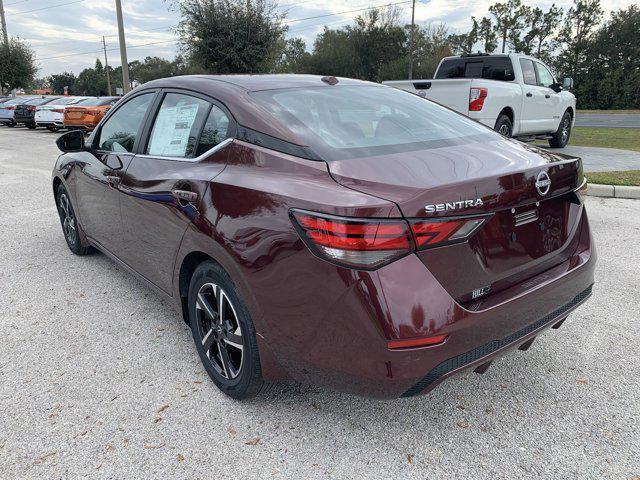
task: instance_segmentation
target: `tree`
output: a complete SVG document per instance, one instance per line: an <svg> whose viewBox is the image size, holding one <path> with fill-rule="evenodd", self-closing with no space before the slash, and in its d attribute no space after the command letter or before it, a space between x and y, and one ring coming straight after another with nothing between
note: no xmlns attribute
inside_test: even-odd
<svg viewBox="0 0 640 480"><path fill-rule="evenodd" d="M479 30L480 26L475 17L471 17L472 23L472 28L467 34L451 34L448 38L454 53L464 54L468 54L472 53L474 45L476 44L479 38Z"/></svg>
<svg viewBox="0 0 640 480"><path fill-rule="evenodd" d="M567 12L563 26L557 38L561 50L556 63L556 69L563 74L579 79L585 67L589 61L586 54L593 35L602 17L603 11L600 5L600 0L574 0L574 4Z"/></svg>
<svg viewBox="0 0 640 480"><path fill-rule="evenodd" d="M108 94L106 75L102 62L98 59L96 59L95 68L86 68L78 75L76 84L77 94L82 95L99 96L103 96Z"/></svg>
<svg viewBox="0 0 640 480"><path fill-rule="evenodd" d="M529 11L529 7L522 5L521 0L507 0L506 3L497 3L489 7L489 11L495 18L495 31L500 36L502 43L502 52L504 53L508 40L519 38L520 33L524 26Z"/></svg>
<svg viewBox="0 0 640 480"><path fill-rule="evenodd" d="M496 32L493 26L490 18L483 17L480 23L478 34L478 39L483 42L484 52L489 53L494 52L497 47L496 37L497 38Z"/></svg>
<svg viewBox="0 0 640 480"><path fill-rule="evenodd" d="M284 45L281 48L281 56L277 61L273 69L274 73L302 73L308 68L309 60L311 55L306 51L306 46L304 42L301 38L290 38L292 39L283 40Z"/></svg>
<svg viewBox="0 0 640 480"><path fill-rule="evenodd" d="M389 64L394 64L393 71L397 71L398 59L403 59L403 71L395 78L404 78L408 72L409 27L405 29L397 24L397 16L380 9L373 9L355 19L354 25L333 29L326 28L316 38L312 55L308 60L308 72L324 75L346 76L374 81L382 81L389 73Z"/></svg>
<svg viewBox="0 0 640 480"><path fill-rule="evenodd" d="M282 23L283 16L278 14L275 5L268 0L182 0L177 2L181 15L177 30L180 37L183 50L191 62L213 73L259 73L269 71L275 64L280 56L286 27Z"/></svg>
<svg viewBox="0 0 640 480"><path fill-rule="evenodd" d="M12 37L8 43L0 42L0 93L8 92L16 88L28 88L32 82L37 71L37 67L35 63L35 56L29 45L18 38Z"/></svg>
<svg viewBox="0 0 640 480"><path fill-rule="evenodd" d="M77 79L74 73L68 72L64 72L60 74L54 74L49 77L49 84L52 89L54 94L58 94L60 95L64 94L64 88L67 87L70 94L76 94L76 85Z"/></svg>
<svg viewBox="0 0 640 480"><path fill-rule="evenodd" d="M609 109L640 108L640 44L638 40L638 33L640 29L640 9L636 4L611 14L611 19L603 25L589 40L585 55L589 60L584 65L580 72L580 77L576 84L575 92L581 108L604 108Z"/></svg>

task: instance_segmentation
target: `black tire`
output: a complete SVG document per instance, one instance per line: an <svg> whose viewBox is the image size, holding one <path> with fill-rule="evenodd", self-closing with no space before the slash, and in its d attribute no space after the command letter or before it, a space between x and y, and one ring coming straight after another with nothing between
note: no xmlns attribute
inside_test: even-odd
<svg viewBox="0 0 640 480"><path fill-rule="evenodd" d="M51 132L56 132L60 130L60 127L54 126L47 126L46 128Z"/></svg>
<svg viewBox="0 0 640 480"><path fill-rule="evenodd" d="M513 125L511 121L507 115L502 114L498 118L494 127L495 131L508 138L511 138L513 131Z"/></svg>
<svg viewBox="0 0 640 480"><path fill-rule="evenodd" d="M61 183L57 188L56 197L56 203L65 239L69 248L74 254L82 256L89 253L93 250L89 245L83 244L79 231L80 227L68 193Z"/></svg>
<svg viewBox="0 0 640 480"><path fill-rule="evenodd" d="M5 125L11 128L15 127L16 125L16 123L14 122L10 122Z"/></svg>
<svg viewBox="0 0 640 480"><path fill-rule="evenodd" d="M191 279L188 297L189 319L195 345L201 360L208 374L219 389L228 396L238 399L244 399L256 396L266 385L262 377L255 329L246 305L237 292L236 288L226 271L214 261L205 261L197 267ZM220 305L220 298L222 298L222 316L219 315ZM242 345L241 350L236 345Z"/></svg>
<svg viewBox="0 0 640 480"><path fill-rule="evenodd" d="M566 110L560 122L558 129L548 141L550 147L555 148L564 148L568 144L571 133L572 125L572 115Z"/></svg>
<svg viewBox="0 0 640 480"><path fill-rule="evenodd" d="M34 124L26 124L27 128L30 129L35 129L38 127Z"/></svg>

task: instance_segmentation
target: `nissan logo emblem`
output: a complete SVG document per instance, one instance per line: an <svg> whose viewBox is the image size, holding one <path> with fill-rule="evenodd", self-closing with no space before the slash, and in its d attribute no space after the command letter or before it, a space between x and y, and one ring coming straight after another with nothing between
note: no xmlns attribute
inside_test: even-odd
<svg viewBox="0 0 640 480"><path fill-rule="evenodd" d="M542 196L546 195L550 191L551 182L550 178L546 171L541 171L537 176L535 183L535 186L539 194Z"/></svg>

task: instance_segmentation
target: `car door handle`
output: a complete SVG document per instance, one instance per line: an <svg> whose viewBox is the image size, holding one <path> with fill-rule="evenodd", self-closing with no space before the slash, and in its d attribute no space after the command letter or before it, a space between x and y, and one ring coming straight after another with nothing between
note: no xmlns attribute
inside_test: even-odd
<svg viewBox="0 0 640 480"><path fill-rule="evenodd" d="M545 98L548 99L550 98L550 95L549 94L545 94Z"/></svg>
<svg viewBox="0 0 640 480"><path fill-rule="evenodd" d="M528 97L532 97L532 93L531 92L527 92L526 95Z"/></svg>
<svg viewBox="0 0 640 480"><path fill-rule="evenodd" d="M180 201L195 202L198 198L198 193L192 191L186 190L175 189L171 191L171 192L174 197Z"/></svg>
<svg viewBox="0 0 640 480"><path fill-rule="evenodd" d="M107 175L106 178L107 182L113 187L117 187L120 183L121 182L121 178L118 176L113 176Z"/></svg>

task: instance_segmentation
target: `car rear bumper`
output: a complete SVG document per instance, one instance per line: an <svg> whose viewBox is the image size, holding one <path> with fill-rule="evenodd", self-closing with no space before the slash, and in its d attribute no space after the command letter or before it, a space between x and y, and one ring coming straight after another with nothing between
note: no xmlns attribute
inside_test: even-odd
<svg viewBox="0 0 640 480"><path fill-rule="evenodd" d="M409 255L372 273L358 273L359 280L351 285L328 310L322 321L304 326L305 334L297 337L281 331L276 340L267 337L273 351L278 353L278 361L291 377L304 383L318 383L335 389L377 398L394 398L426 393L448 377L464 369L484 364L507 351L523 344L545 329L563 321L569 313L589 297L593 283L596 255L591 243L588 221L584 210L580 227L576 233L579 237L578 247L568 260L519 284L488 297L474 309L463 307L451 297L415 254ZM442 344L428 347L392 350L386 347L389 340L425 337L447 333L448 339ZM285 338L286 344L278 342Z"/></svg>
<svg viewBox="0 0 640 480"><path fill-rule="evenodd" d="M63 128L63 123L60 121L36 121L36 125L45 127L52 126Z"/></svg>

